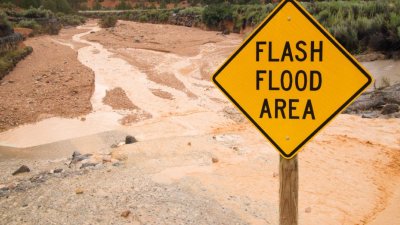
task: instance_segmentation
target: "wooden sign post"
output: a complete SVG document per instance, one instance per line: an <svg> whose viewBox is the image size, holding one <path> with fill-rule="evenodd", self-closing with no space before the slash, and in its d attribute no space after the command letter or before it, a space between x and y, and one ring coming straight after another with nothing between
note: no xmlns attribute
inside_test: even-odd
<svg viewBox="0 0 400 225"><path fill-rule="evenodd" d="M298 160L296 155L290 159L286 159L280 156L279 170L280 184L279 194L280 198L279 213L279 225L298 225L298 186L299 182L298 173Z"/></svg>

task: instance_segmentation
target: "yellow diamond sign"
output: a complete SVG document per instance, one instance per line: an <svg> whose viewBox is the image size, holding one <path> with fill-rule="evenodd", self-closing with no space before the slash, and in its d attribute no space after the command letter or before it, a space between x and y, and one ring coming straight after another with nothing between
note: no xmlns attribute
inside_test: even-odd
<svg viewBox="0 0 400 225"><path fill-rule="evenodd" d="M284 0L275 9L244 42L213 76L213 81L226 95L280 152L283 157L291 158L319 131L338 114L372 82L371 76L299 3L293 0Z"/></svg>

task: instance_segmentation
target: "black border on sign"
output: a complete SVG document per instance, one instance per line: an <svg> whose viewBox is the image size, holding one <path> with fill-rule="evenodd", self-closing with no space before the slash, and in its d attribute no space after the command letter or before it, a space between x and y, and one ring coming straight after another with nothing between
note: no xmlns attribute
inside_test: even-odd
<svg viewBox="0 0 400 225"><path fill-rule="evenodd" d="M291 158L317 133L359 95L360 95L362 91L370 85L372 81L371 77L355 60L338 42L334 40L332 36L328 34L326 30L317 22L294 0L283 0L285 1L277 6L277 7L259 27L252 34L240 47L220 68L214 75L212 79L213 81L223 92L241 111L261 132L278 150L284 158ZM285 5L290 2L326 37L353 65L357 67L368 80L366 84L365 84L356 92L325 121L312 133L302 142L293 150L292 150L290 154L286 154L280 147L250 116L233 98L217 81L216 78L225 68L247 45L274 17Z"/></svg>

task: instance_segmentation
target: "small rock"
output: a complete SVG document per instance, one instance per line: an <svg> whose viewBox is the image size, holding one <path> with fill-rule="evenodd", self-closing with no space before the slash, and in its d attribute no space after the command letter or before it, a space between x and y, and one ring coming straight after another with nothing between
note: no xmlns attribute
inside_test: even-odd
<svg viewBox="0 0 400 225"><path fill-rule="evenodd" d="M94 166L94 169L100 169L104 168L104 165L102 164L96 164L98 165Z"/></svg>
<svg viewBox="0 0 400 225"><path fill-rule="evenodd" d="M137 142L137 139L136 141L135 137L129 135L127 136L126 136L125 140L125 144L131 144Z"/></svg>
<svg viewBox="0 0 400 225"><path fill-rule="evenodd" d="M87 118L83 117L79 120L84 121L86 121L86 119Z"/></svg>
<svg viewBox="0 0 400 225"><path fill-rule="evenodd" d="M96 163L92 163L86 162L88 163L83 163L80 168L81 169L89 167L94 167L98 164Z"/></svg>
<svg viewBox="0 0 400 225"><path fill-rule="evenodd" d="M16 188L18 184L16 183L10 183L11 184L8 184L7 188L9 189L7 190L11 190Z"/></svg>
<svg viewBox="0 0 400 225"><path fill-rule="evenodd" d="M187 142L189 143L186 145L191 146L191 142Z"/></svg>
<svg viewBox="0 0 400 225"><path fill-rule="evenodd" d="M82 154L77 151L74 151L72 155L72 159L74 159L81 155Z"/></svg>
<svg viewBox="0 0 400 225"><path fill-rule="evenodd" d="M395 104L389 104L385 105L382 109L381 113L384 115L386 115L398 112L399 110L399 105Z"/></svg>
<svg viewBox="0 0 400 225"><path fill-rule="evenodd" d="M111 154L112 159L115 159L119 161L124 161L128 159L128 156L124 153L123 153L120 151L113 151Z"/></svg>
<svg viewBox="0 0 400 225"><path fill-rule="evenodd" d="M84 190L80 188L77 188L75 191L76 194L83 194L84 192Z"/></svg>
<svg viewBox="0 0 400 225"><path fill-rule="evenodd" d="M81 155L79 152L75 151L72 156L71 162L70 162L69 166L70 168L72 164L73 165L77 164L77 163L82 161L83 162L88 160L92 155L93 154L87 154Z"/></svg>
<svg viewBox="0 0 400 225"><path fill-rule="evenodd" d="M5 185L0 185L0 191L8 191L9 189L9 187Z"/></svg>
<svg viewBox="0 0 400 225"><path fill-rule="evenodd" d="M112 158L111 161L111 163L118 163L119 161L119 160Z"/></svg>
<svg viewBox="0 0 400 225"><path fill-rule="evenodd" d="M42 183L46 181L48 177L47 176L45 172L41 172L40 174L34 176L29 179L31 182L32 183Z"/></svg>
<svg viewBox="0 0 400 225"><path fill-rule="evenodd" d="M119 146L117 144L113 144L112 143L111 148L117 148Z"/></svg>
<svg viewBox="0 0 400 225"><path fill-rule="evenodd" d="M127 210L121 213L121 217L127 218L131 213L131 211L129 210Z"/></svg>
<svg viewBox="0 0 400 225"><path fill-rule="evenodd" d="M102 161L103 163L107 163L111 162L112 158L111 155L105 155L104 157L103 155Z"/></svg>
<svg viewBox="0 0 400 225"><path fill-rule="evenodd" d="M219 159L214 157L212 159L212 163L218 163L219 161Z"/></svg>
<svg viewBox="0 0 400 225"><path fill-rule="evenodd" d="M117 162L112 164L114 167L117 167L121 165L121 163L120 162Z"/></svg>
<svg viewBox="0 0 400 225"><path fill-rule="evenodd" d="M312 209L311 211L311 207L307 207L305 210L305 213L311 213Z"/></svg>
<svg viewBox="0 0 400 225"><path fill-rule="evenodd" d="M63 169L56 169L52 172L56 173L60 173L63 172Z"/></svg>
<svg viewBox="0 0 400 225"><path fill-rule="evenodd" d="M279 176L279 173L275 172L274 171L273 176L275 178Z"/></svg>
<svg viewBox="0 0 400 225"><path fill-rule="evenodd" d="M377 114L379 113L373 112L369 113L366 113L362 114L362 118L373 119L374 118L378 118L379 115Z"/></svg>
<svg viewBox="0 0 400 225"><path fill-rule="evenodd" d="M22 173L30 172L29 166L28 168L26 165L22 165L21 167L11 174L14 175L12 176Z"/></svg>

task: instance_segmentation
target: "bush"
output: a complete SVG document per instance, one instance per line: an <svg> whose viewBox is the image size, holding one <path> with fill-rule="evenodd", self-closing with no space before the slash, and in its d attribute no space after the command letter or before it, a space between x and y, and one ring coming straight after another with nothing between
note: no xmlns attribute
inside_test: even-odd
<svg viewBox="0 0 400 225"><path fill-rule="evenodd" d="M41 3L42 7L46 9L50 10L53 12L59 12L68 13L72 11L71 7L68 2L69 1L63 0L42 0Z"/></svg>
<svg viewBox="0 0 400 225"><path fill-rule="evenodd" d="M231 5L227 3L223 3L225 4L212 4L205 7L202 15L203 21L208 27L221 29L222 22L226 20L232 20L233 11Z"/></svg>
<svg viewBox="0 0 400 225"><path fill-rule="evenodd" d="M118 5L116 5L115 9L120 10L129 10L133 8L131 4L128 2L128 4L125 0L121 0Z"/></svg>
<svg viewBox="0 0 400 225"><path fill-rule="evenodd" d="M86 22L86 18L81 16L75 15L65 14L61 13L57 13L56 16L60 23L65 26L75 26L80 25Z"/></svg>
<svg viewBox="0 0 400 225"><path fill-rule="evenodd" d="M100 21L100 27L104 28L115 27L115 26L117 22L117 17L113 15L106 15L102 17Z"/></svg>
<svg viewBox="0 0 400 225"><path fill-rule="evenodd" d="M8 20L6 15L2 12L0 12L0 37L2 37L8 35L12 33L12 27Z"/></svg>
<svg viewBox="0 0 400 225"><path fill-rule="evenodd" d="M26 18L50 18L54 17L54 14L49 10L45 9L41 7L37 8L30 8L22 13L22 16Z"/></svg>
<svg viewBox="0 0 400 225"><path fill-rule="evenodd" d="M148 16L145 14L141 14L139 17L139 21L142 22L148 22L149 20Z"/></svg>
<svg viewBox="0 0 400 225"><path fill-rule="evenodd" d="M22 20L16 25L17 27L28 28L33 30L37 32L39 29L40 31L41 26L34 20L25 19L23 20Z"/></svg>
<svg viewBox="0 0 400 225"><path fill-rule="evenodd" d="M28 46L27 47L21 48L14 51L11 51L5 54L4 56L0 57L0 79L1 79L6 75L14 68L17 63L23 59L33 51L32 47Z"/></svg>

